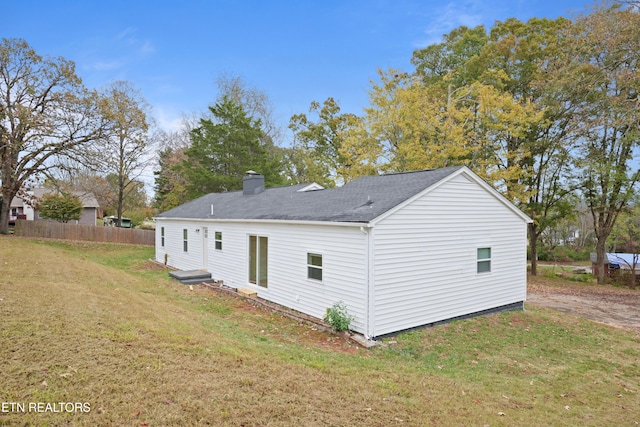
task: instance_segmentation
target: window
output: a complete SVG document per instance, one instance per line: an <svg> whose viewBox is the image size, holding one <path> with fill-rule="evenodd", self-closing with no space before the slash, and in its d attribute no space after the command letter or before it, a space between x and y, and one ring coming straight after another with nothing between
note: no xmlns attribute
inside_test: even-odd
<svg viewBox="0 0 640 427"><path fill-rule="evenodd" d="M320 281L322 281L323 276L322 265L322 254L307 253L308 274L308 278Z"/></svg>
<svg viewBox="0 0 640 427"><path fill-rule="evenodd" d="M165 228L163 227L161 227L161 247L164 247L165 245Z"/></svg>
<svg viewBox="0 0 640 427"><path fill-rule="evenodd" d="M222 232L215 231L215 249L218 250L222 250Z"/></svg>
<svg viewBox="0 0 640 427"><path fill-rule="evenodd" d="M188 231L187 229L183 229L183 250L184 252L188 252Z"/></svg>
<svg viewBox="0 0 640 427"><path fill-rule="evenodd" d="M268 237L249 235L249 282L266 288L268 283L267 279L268 273Z"/></svg>
<svg viewBox="0 0 640 427"><path fill-rule="evenodd" d="M485 248L477 248L477 273L482 273L491 272L491 250L490 246Z"/></svg>

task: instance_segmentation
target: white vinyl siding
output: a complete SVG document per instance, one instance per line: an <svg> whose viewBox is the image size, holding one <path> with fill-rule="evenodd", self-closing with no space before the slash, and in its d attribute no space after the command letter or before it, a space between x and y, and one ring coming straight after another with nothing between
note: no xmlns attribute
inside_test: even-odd
<svg viewBox="0 0 640 427"><path fill-rule="evenodd" d="M167 265L182 270L194 270L201 269L203 256L202 251L202 245L200 239L202 233L195 233L201 228L201 224L180 220L166 220L158 217L156 231L156 262L164 263L166 258ZM188 252L184 252L184 230L186 229L189 237L188 246ZM161 232L159 229L164 228L165 238L165 247L160 246L161 240Z"/></svg>
<svg viewBox="0 0 640 427"><path fill-rule="evenodd" d="M279 222L157 219L157 227L164 227L165 247L161 246L161 231L156 231L156 260L181 270L201 269L203 263L214 278L233 288L249 288L257 291L259 297L319 318L323 317L327 308L342 300L355 318L351 325L352 330L374 337L524 301L526 297L526 216L514 210L482 185L461 173L443 181L389 211L367 226L299 223L288 221ZM250 236L261 236L268 240L268 289L250 282ZM216 238L205 241L198 231L204 226L216 231ZM183 229L188 230L189 252L183 252ZM218 234L224 237L224 250L215 250ZM488 260L490 273L478 273L479 263L485 268ZM321 255L321 261L312 255Z"/></svg>
<svg viewBox="0 0 640 427"><path fill-rule="evenodd" d="M269 223L169 220L158 218L158 225L166 228L168 247L156 249L156 259L161 263L165 252L169 253L168 265L183 270L200 269L202 253L193 253L200 244L190 243L189 254L182 253L182 247L172 248L170 242L179 242L182 237L182 228L188 227L191 232L204 224L221 232L224 237L224 251L209 250L207 271L211 272L214 279L224 281L225 285L235 288L252 288L258 292L258 296L321 319L327 308L340 301L345 302L350 313L356 317L350 327L357 332L364 332L366 311L367 249L366 235L357 227L347 226L313 225L290 223ZM260 287L249 282L249 235L268 237L268 288ZM323 282L307 279L307 253L323 253ZM313 242L313 248L308 247L307 242Z"/></svg>
<svg viewBox="0 0 640 427"><path fill-rule="evenodd" d="M419 326L522 301L526 298L526 222L476 183L459 175L413 201L380 221L374 228L374 250L375 316L373 334L377 336ZM477 274L478 248L491 248L491 274Z"/></svg>

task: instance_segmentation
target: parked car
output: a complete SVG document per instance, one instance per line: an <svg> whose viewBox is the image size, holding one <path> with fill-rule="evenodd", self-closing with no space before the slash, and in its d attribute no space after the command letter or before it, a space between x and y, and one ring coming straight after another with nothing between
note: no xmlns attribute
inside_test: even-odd
<svg viewBox="0 0 640 427"><path fill-rule="evenodd" d="M103 218L103 222L104 226L118 227L118 218L119 217L111 215L113 216L107 216ZM130 218L122 217L121 219L121 223L120 227L123 228L132 228L132 223Z"/></svg>

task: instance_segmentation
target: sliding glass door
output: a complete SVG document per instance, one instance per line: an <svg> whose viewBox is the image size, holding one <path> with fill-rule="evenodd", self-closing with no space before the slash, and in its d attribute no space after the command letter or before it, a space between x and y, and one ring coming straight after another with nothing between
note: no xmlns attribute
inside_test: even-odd
<svg viewBox="0 0 640 427"><path fill-rule="evenodd" d="M249 237L249 282L266 288L268 281L268 237L251 235Z"/></svg>

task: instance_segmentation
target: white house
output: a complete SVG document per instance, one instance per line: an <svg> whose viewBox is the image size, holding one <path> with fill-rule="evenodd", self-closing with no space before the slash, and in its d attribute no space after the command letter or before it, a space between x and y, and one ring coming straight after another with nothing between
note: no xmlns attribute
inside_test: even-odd
<svg viewBox="0 0 640 427"><path fill-rule="evenodd" d="M231 287L252 289L262 298L319 318L336 302L343 301L355 318L350 328L370 339L452 319L510 309L522 309L526 295L526 254L528 217L466 167L451 167L442 169L362 177L338 188L324 189L317 184L264 189L264 178L254 172L245 177L243 191L209 194L156 216L156 260L181 270L205 270Z"/></svg>

